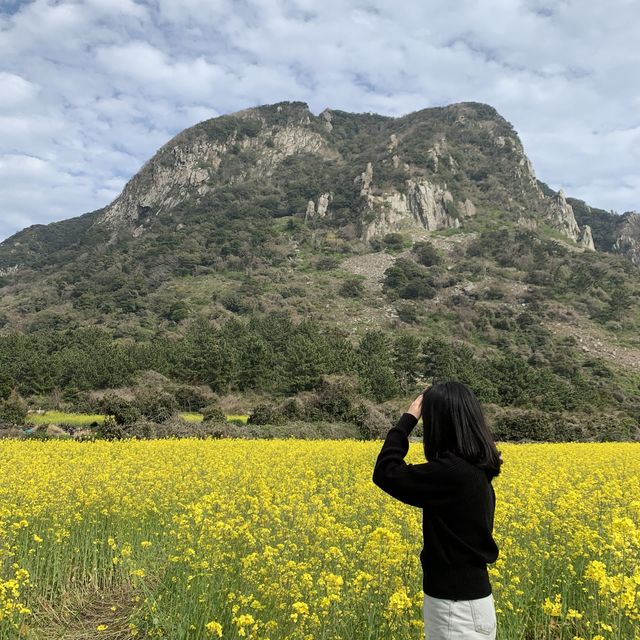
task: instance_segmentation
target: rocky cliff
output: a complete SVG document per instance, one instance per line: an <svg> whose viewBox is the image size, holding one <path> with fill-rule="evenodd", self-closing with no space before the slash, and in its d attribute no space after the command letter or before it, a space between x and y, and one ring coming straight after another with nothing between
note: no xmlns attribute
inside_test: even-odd
<svg viewBox="0 0 640 640"><path fill-rule="evenodd" d="M106 208L95 224L110 229L112 243L123 229L135 237L144 233L151 219L164 212L168 213L186 201L197 202L214 190L254 181L268 181L287 159L314 156L334 165L341 172L351 175L359 196L352 201L359 238L365 242L393 231L414 227L426 230L461 227L466 217L476 215L479 206L496 202L517 212L521 222L523 211L530 227L543 220L579 246L594 250L590 227L580 228L562 191L550 198L539 189L532 166L511 126L488 106L468 102L440 109L426 110L400 118L379 117L378 129L363 136L358 119L365 114L350 114L349 131L344 113L327 109L315 117L305 103L283 103L248 109L199 124L179 134L160 149L127 184L119 197ZM331 220L335 193L330 189L311 195L301 213L307 221Z"/></svg>
<svg viewBox="0 0 640 640"><path fill-rule="evenodd" d="M604 238L601 212L591 213L591 224L580 223L562 190L542 189L515 129L490 106L471 102L421 110L396 118L367 113L351 113L327 108L316 117L304 102L286 102L247 109L199 123L170 139L128 182L120 195L103 209L51 225L35 225L0 244L0 270L55 263L73 253L117 244L118 239L154 237L164 229L196 234L202 221L292 215L314 228L326 228L365 245L389 233L404 230L428 231L463 227L470 218L482 220L488 211L504 211L516 225L535 230L546 224L583 250L603 249L621 253L638 263L637 218L628 217L613 238L609 221Z"/></svg>
<svg viewBox="0 0 640 640"><path fill-rule="evenodd" d="M613 247L615 251L619 252L629 258L634 265L640 266L640 213L634 212L626 212L621 218L621 224Z"/></svg>

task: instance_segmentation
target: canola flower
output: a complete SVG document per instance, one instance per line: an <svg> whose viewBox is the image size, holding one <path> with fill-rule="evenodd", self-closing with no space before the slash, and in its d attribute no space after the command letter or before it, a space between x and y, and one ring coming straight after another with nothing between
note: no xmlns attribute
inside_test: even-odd
<svg viewBox="0 0 640 640"><path fill-rule="evenodd" d="M92 442L0 440L0 640L45 637L54 621L40 602L56 603L61 613L77 605L77 595L92 590L130 594L125 607L131 638L240 639L263 640L422 639L421 511L397 502L373 485L370 477L381 442L337 441L174 439L153 441ZM571 444L501 444L505 466L494 482L497 498L494 533L501 554L490 570L501 640L529 637L569 640L640 640L640 445L633 443L579 443ZM96 638L119 632L124 602L117 600L94 625ZM407 462L423 462L421 443L412 443Z"/></svg>

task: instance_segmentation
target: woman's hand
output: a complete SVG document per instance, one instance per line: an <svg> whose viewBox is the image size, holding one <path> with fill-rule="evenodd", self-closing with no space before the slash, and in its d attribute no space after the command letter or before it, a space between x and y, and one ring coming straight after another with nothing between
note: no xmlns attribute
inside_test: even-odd
<svg viewBox="0 0 640 640"><path fill-rule="evenodd" d="M428 388L418 396L413 402L407 412L413 415L416 419L420 419L421 415L423 397L426 392Z"/></svg>

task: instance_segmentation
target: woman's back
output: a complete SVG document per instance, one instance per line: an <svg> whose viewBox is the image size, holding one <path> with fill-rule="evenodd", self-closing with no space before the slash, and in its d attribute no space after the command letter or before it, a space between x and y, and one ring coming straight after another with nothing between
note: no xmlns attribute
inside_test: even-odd
<svg viewBox="0 0 640 640"><path fill-rule="evenodd" d="M389 434L375 464L373 479L375 484L400 501L423 509L423 547L420 557L423 573L423 589L426 594L439 598L466 599L485 597L491 593L486 564L496 561L499 551L492 535L495 509L495 494L486 472L450 451L446 452L429 462L420 464L405 464L403 460L408 449L408 433L417 423L416 417L406 412Z"/></svg>
<svg viewBox="0 0 640 640"><path fill-rule="evenodd" d="M423 549L420 555L423 572L423 592L434 597L456 599L471 599L485 597L492 592L488 577L487 564L495 562L500 552L492 535L493 530L495 507L495 493L492 485L484 472L466 461L451 454L452 461L450 469L461 476L461 484L455 499L450 505L437 509L423 508Z"/></svg>
<svg viewBox="0 0 640 640"><path fill-rule="evenodd" d="M442 640L453 637L496 639L496 615L487 565L496 561L499 551L493 536L496 497L491 480L499 474L503 461L485 421L480 404L469 388L457 381L448 381L425 390L389 431L375 465L372 481L395 499L423 510L423 547L420 555L423 577L425 631L427 640ZM403 460L409 449L408 437L421 416L423 423L423 443L427 463L409 465Z"/></svg>

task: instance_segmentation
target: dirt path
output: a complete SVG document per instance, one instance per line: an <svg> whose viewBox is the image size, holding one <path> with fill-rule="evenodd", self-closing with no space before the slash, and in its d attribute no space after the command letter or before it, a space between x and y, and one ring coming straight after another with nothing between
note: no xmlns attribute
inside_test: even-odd
<svg viewBox="0 0 640 640"><path fill-rule="evenodd" d="M137 604L135 598L137 592L129 585L123 585L98 592L94 591L76 595L71 601L64 603L43 603L39 614L40 624L22 635L30 640L87 640L99 637L108 640L129 640L131 636L128 621ZM97 631L99 624L107 627L102 631Z"/></svg>

